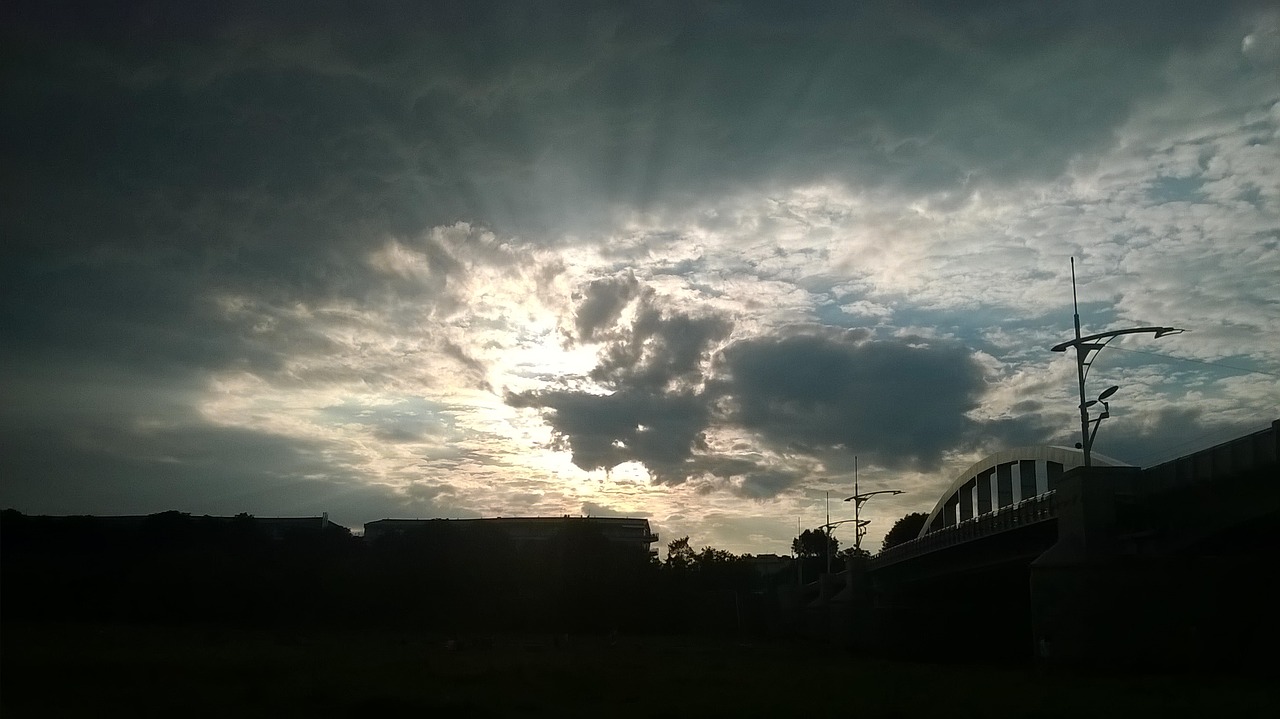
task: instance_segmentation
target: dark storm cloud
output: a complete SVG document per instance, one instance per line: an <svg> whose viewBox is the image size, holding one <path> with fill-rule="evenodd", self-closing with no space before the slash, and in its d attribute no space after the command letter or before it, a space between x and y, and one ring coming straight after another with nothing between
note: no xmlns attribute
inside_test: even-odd
<svg viewBox="0 0 1280 719"><path fill-rule="evenodd" d="M964 415L976 407L986 388L982 370L969 351L960 345L917 338L868 339L865 332L814 327L797 329L780 336L745 340L728 347L717 360L717 371L725 373L719 381L734 401L730 420L759 434L778 447L815 454L833 448L866 456L883 466L936 468L944 451L956 446L972 433L975 424Z"/></svg>
<svg viewBox="0 0 1280 719"><path fill-rule="evenodd" d="M5 170L0 218L6 265L79 256L100 264L67 284L102 286L117 272L133 279L102 304L84 290L4 298L38 315L48 305L126 316L139 312L129 297L147 298L179 317L155 317L159 330L177 327L211 286L283 303L320 296L364 297L371 281L359 268L368 252L388 237L420 237L427 227L467 221L530 236L596 227L614 209L685 203L744 186L835 178L925 192L963 193L980 184L1054 175L1067 159L1107 143L1135 97L1161 85L1160 62L1172 50L1208 36L1226 12L1221 3L1077 9L1030 4L768 3L599 6L590 11L470 2L380 5L352 13L325 3L220 5L207 11L159 4L6 4L4 102L0 115ZM603 296L582 309L579 336L611 315ZM427 240L433 280L464 270Z"/></svg>
<svg viewBox="0 0 1280 719"><path fill-rule="evenodd" d="M5 427L5 451L0 454L0 471L5 477L3 504L27 513L70 514L133 514L175 510L203 514L228 515L246 511L262 516L316 515L328 511L335 521L357 528L371 517L414 515L429 516L449 509L433 498L401 496L335 464L325 445L262 433L193 423L150 432L104 425L69 428Z"/></svg>
<svg viewBox="0 0 1280 719"><path fill-rule="evenodd" d="M192 391L181 377L150 376L83 363L76 365L55 362L41 368L8 363L0 377L0 440L0 504L30 513L141 513L173 509L197 513L278 515L331 513L337 522L356 523L413 510L420 515L449 510L440 502L431 504L371 482L355 468L362 462L342 443L296 438L211 423L192 409ZM425 431L423 415L438 408L403 402L403 407L362 418L376 431Z"/></svg>
<svg viewBox="0 0 1280 719"><path fill-rule="evenodd" d="M641 301L637 317L630 327L602 349L600 361L590 376L606 386L639 388L649 391L662 391L673 385L696 387L702 378L702 363L709 350L729 336L733 322L716 315L693 316L682 312L664 310L654 305L649 295Z"/></svg>
<svg viewBox="0 0 1280 719"><path fill-rule="evenodd" d="M607 331L616 338L604 347L591 377L613 391L610 395L564 390L509 394L506 401L514 407L539 408L576 465L587 470L608 469L627 461L643 462L658 483L679 483L693 477L738 479L732 490L743 496L769 497L791 487L800 478L795 472L764 466L755 458L712 455L706 446L705 433L712 426L740 427L754 432L776 450L820 457L835 452L862 455L883 466L936 469L945 451L992 440L992 436L1041 431L992 423L982 425L968 417L987 389L983 371L970 350L958 344L915 337L874 339L868 330L843 330L813 325L787 327L773 334L728 344L709 365L706 359L728 336L733 324L714 314L697 317L658 308L646 287L631 325Z"/></svg>
<svg viewBox="0 0 1280 719"><path fill-rule="evenodd" d="M574 318L581 337L605 340L590 378L613 391L609 395L567 390L535 391L507 395L507 403L515 407L539 408L576 465L586 470L609 469L629 460L643 463L657 482L675 484L709 470L693 452L706 449L703 433L712 419L711 398L701 390L704 365L715 347L728 337L733 325L728 319L712 313L698 316L661 306L652 289L641 285L632 275L589 283ZM634 318L625 326L615 325L623 309L634 297L637 306Z"/></svg>
<svg viewBox="0 0 1280 719"><path fill-rule="evenodd" d="M555 431L565 449L571 451L573 463L584 470L610 469L629 460L643 463L659 483L681 483L689 476L686 464L692 460L694 449L705 447L702 433L709 423L710 410L702 396L691 392L653 393L635 390L623 390L606 395L567 391L528 392L508 395L507 403L515 407L535 407L543 410L543 416Z"/></svg>
<svg viewBox="0 0 1280 719"><path fill-rule="evenodd" d="M245 312L228 313L205 297L192 294L192 287L211 281L191 258L135 258L116 256L57 256L51 253L30 254L0 267L0 319L6 336L0 352L43 366L59 362L122 369L154 377L171 377L208 369L235 366L246 370L269 372L280 368L282 350L325 352L329 343L310 329L283 316L265 325Z"/></svg>
<svg viewBox="0 0 1280 719"><path fill-rule="evenodd" d="M251 262L293 266L282 247L350 246L380 235L412 236L427 226L479 219L499 230L532 233L576 224L590 228L612 203L640 206L692 199L738 186L833 177L927 191L965 192L978 184L1056 175L1069 158L1104 146L1136 97L1162 87L1161 63L1169 53L1207 38L1233 10L1228 3L1132 4L1046 7L1043 3L687 3L563 8L470 2L372 5L356 13L324 3L223 5L206 11L143 3L106 8L92 2L56 10L21 3L7 12L5 90L6 228L12 242L167 244L178 238L235 246ZM299 281L337 259L313 251Z"/></svg>
<svg viewBox="0 0 1280 719"><path fill-rule="evenodd" d="M345 302L369 314L327 315L312 309L320 303L318 294L288 288L288 278L277 284L257 275L266 267L238 272L178 251L133 256L126 251L57 254L39 250L0 266L0 324L6 329L0 357L17 366L45 367L55 364L107 373L125 372L153 379L185 379L194 386L216 370L240 370L284 384L359 380L378 385L390 368L367 363L358 368L318 367L286 369L290 358L333 356L343 350L325 331L337 327L357 329L364 323L401 320L397 313L431 310L446 315L459 306L444 278L434 287L376 270L363 257L328 275L324 294L331 300ZM464 248L446 248L431 238L407 247L435 247L438 255L467 268L508 260ZM456 362L475 386L485 386L485 367L454 343L440 339L435 352ZM432 266L447 265L442 259L433 259ZM476 244L459 237L458 243Z"/></svg>
<svg viewBox="0 0 1280 719"><path fill-rule="evenodd" d="M794 471L776 470L762 470L745 473L742 483L733 486L732 491L739 496L751 499L767 499L778 495L790 489L805 477L800 473Z"/></svg>
<svg viewBox="0 0 1280 719"><path fill-rule="evenodd" d="M592 340L597 330L611 327L619 318L622 311L628 302L639 294L640 290L639 282L631 272L622 277L601 279L591 282L583 293L584 298L575 315L575 325L578 332L578 340L584 342Z"/></svg>

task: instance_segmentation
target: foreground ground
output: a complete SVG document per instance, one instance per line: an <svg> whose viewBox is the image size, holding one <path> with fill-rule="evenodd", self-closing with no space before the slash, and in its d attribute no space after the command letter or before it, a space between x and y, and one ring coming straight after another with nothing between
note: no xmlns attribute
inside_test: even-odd
<svg viewBox="0 0 1280 719"><path fill-rule="evenodd" d="M630 637L443 637L438 635L325 631L229 631L221 629L13 625L4 627L0 707L5 717L88 716L106 714L197 716L413 716L581 716L642 717L717 716L1023 717L1266 716L1280 707L1280 692L1266 676L1199 675L1118 677L1092 673L1037 672L1025 669L871 661L797 645L753 641Z"/></svg>

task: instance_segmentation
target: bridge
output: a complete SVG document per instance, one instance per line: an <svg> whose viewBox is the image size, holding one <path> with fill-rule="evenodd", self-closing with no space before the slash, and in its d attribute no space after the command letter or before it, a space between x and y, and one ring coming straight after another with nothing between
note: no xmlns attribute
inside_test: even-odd
<svg viewBox="0 0 1280 719"><path fill-rule="evenodd" d="M844 572L824 576L800 592L808 632L854 648L943 658L955 652L967 657L1020 658L1035 656L1052 662L1109 661L1116 664L1185 661L1249 644L1280 640L1280 625L1272 608L1280 598L1265 575L1280 546L1279 419L1268 428L1150 468L1132 467L1093 452L1093 467L1084 467L1081 451L1060 447L1031 447L998 452L969 467L943 492L917 538L863 560L850 560Z"/></svg>

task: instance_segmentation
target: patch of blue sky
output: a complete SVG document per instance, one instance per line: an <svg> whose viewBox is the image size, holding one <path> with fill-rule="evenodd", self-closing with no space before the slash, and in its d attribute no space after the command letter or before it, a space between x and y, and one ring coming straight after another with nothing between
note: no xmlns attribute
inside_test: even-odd
<svg viewBox="0 0 1280 719"><path fill-rule="evenodd" d="M1068 305L1057 312L1023 316L1010 315L1005 308L983 307L967 309L929 309L897 305L892 318L892 327L930 327L940 335L951 337L973 348L998 356L1009 355L1011 348L997 345L988 339L990 331L997 328L1005 335L1016 335L1021 332L1031 337L1041 337L1046 327L1059 327L1060 342L1071 339L1074 331L1071 309ZM815 311L817 321L826 325L845 328L866 328L889 327L884 318L873 314L846 311L852 304L851 298L843 304L832 302L818 306ZM1083 334L1104 331L1116 318L1115 310L1109 303L1090 302L1080 305ZM1030 339L1026 347L1013 350L1014 354L1041 352L1048 349Z"/></svg>
<svg viewBox="0 0 1280 719"><path fill-rule="evenodd" d="M1189 177L1180 177L1160 176L1148 189L1148 196L1154 201L1161 204L1173 202L1194 202L1203 201L1205 197L1201 190L1204 184L1203 179L1197 176Z"/></svg>

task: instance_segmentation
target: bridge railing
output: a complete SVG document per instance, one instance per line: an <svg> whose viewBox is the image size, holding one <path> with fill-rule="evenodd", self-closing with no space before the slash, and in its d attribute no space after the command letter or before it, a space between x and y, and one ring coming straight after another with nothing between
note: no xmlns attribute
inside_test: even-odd
<svg viewBox="0 0 1280 719"><path fill-rule="evenodd" d="M1057 516L1054 498L1055 492L1051 490L1045 493L967 520L880 551L869 562L869 567L883 566L978 538L1048 520Z"/></svg>
<svg viewBox="0 0 1280 719"><path fill-rule="evenodd" d="M1142 478L1149 491L1162 491L1179 486L1256 470L1276 463L1280 445L1277 434L1280 429L1280 419L1267 428L1142 470Z"/></svg>

